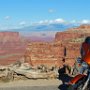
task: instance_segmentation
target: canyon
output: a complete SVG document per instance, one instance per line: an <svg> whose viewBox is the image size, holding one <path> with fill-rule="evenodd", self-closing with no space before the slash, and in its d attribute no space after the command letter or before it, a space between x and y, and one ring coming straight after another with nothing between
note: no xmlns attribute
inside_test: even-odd
<svg viewBox="0 0 90 90"><path fill-rule="evenodd" d="M0 32L0 63L1 65L5 65L13 63L19 60L21 60L22 57L26 63L27 61L30 65L35 66L42 65L46 65L48 67L53 67L51 66L57 67L61 67L65 64L71 66L73 66L75 61L79 56L80 58L80 49L81 45L85 38L85 37L90 36L90 25L82 25L80 26L75 28L71 28L65 31L61 32L57 32L55 35L55 39L51 42L38 42L40 41L30 42L29 40L29 43L26 39L22 39L18 32Z"/></svg>
<svg viewBox="0 0 90 90"><path fill-rule="evenodd" d="M43 64L49 66L49 67L52 66L61 67L65 64L70 66L72 67L74 65L75 61L79 56L80 58L80 48L82 43L87 36L90 36L90 25L81 25L81 26L74 28L69 29L63 32L57 32L55 36L55 40L54 41L49 43L39 42L35 42L28 44L28 45L25 55L26 60L25 58L25 60L29 63L31 64L29 65L39 65Z"/></svg>

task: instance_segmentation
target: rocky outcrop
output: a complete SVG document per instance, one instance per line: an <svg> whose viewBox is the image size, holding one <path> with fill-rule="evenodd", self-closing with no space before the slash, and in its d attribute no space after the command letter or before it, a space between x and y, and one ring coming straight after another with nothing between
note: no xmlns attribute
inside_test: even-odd
<svg viewBox="0 0 90 90"><path fill-rule="evenodd" d="M55 65L58 66L59 64L58 60L59 61L60 58L61 60L64 55L63 53L64 47L61 46L61 44L53 43L49 43L37 42L33 42L35 43L30 43L28 46L25 56L26 57L26 61L32 65L35 65L33 66L44 64L50 66L54 65L55 67Z"/></svg>
<svg viewBox="0 0 90 90"><path fill-rule="evenodd" d="M55 41L63 41L63 40L67 41L68 40L78 38L76 37L80 38L84 36L84 34L82 34L74 32L69 32L65 31L67 32L57 32L55 36Z"/></svg>
<svg viewBox="0 0 90 90"><path fill-rule="evenodd" d="M90 35L90 25L82 25L82 26L75 28L73 28L63 32L57 32L55 36L55 41L51 42L27 42L29 43L27 47L27 48L25 47L26 43L25 41L23 44L20 36L19 33L15 32L16 33L12 32L1 32L0 37L3 39L0 39L0 55L2 55L2 57L0 57L0 62L4 63L4 62L7 58L7 62L10 63L11 63L22 57L22 54L24 54L24 57L25 61L34 66L35 66L39 65L44 64L51 67L54 66L61 67L64 65L62 64L67 64L71 66L73 65L77 57L80 56L80 48L81 44L83 41L85 37ZM5 38L4 36L5 34ZM24 49L26 48L26 50Z"/></svg>
<svg viewBox="0 0 90 90"><path fill-rule="evenodd" d="M66 31L62 32L57 32L55 36L55 42L59 42L59 41L63 43L66 48L66 52L67 54L65 59L66 61L66 63L70 64L74 62L76 58L76 57L80 56L80 49L81 45L85 38L85 37L90 36L90 25L82 25L76 28L72 28ZM71 60L72 58L72 62Z"/></svg>
<svg viewBox="0 0 90 90"><path fill-rule="evenodd" d="M65 63L71 66L74 64L76 58L80 55L79 52L79 48L80 48L78 44L73 44L67 43L67 46L66 43L55 42L53 43L48 43L36 42L38 43L34 42L36 43L30 43L27 48L26 55L25 53L25 58L26 62L27 62L31 65L35 66L44 64L45 65L49 66L49 67L53 66L62 67L64 63L63 60L64 59L65 59ZM72 59L72 63L71 61Z"/></svg>
<svg viewBox="0 0 90 90"><path fill-rule="evenodd" d="M67 30L63 32L57 32L55 36L55 41L61 41L65 40L65 43L68 39L68 41L73 39L82 38L87 37L85 36L90 36L90 25L82 25L76 28L72 28Z"/></svg>
<svg viewBox="0 0 90 90"><path fill-rule="evenodd" d="M80 49L81 45L84 40L85 37L90 35L90 33L88 32L87 32L90 28L90 26L86 25L88 26L83 25L82 26L75 28L73 28L63 32L57 32L55 36L55 41L52 43L45 43L41 42L31 43L28 45L27 50L25 55L26 59L26 61L33 65L36 65L45 64L49 66L55 66L55 65L60 67L64 64L66 64L72 66L77 58L78 57L80 56ZM65 60L65 62L62 61Z"/></svg>
<svg viewBox="0 0 90 90"><path fill-rule="evenodd" d="M78 32L83 33L90 33L90 25L85 25L87 24L83 25L82 25L76 28L72 28L66 31L72 32L70 31L74 32L76 32L80 33Z"/></svg>
<svg viewBox="0 0 90 90"><path fill-rule="evenodd" d="M18 32L0 32L0 43L4 43L2 44L7 43L13 43L20 42L20 36Z"/></svg>
<svg viewBox="0 0 90 90"><path fill-rule="evenodd" d="M25 42L23 41L19 33L17 32L0 32L0 64L5 64L3 65L8 64L9 64L17 60L24 54L26 46Z"/></svg>

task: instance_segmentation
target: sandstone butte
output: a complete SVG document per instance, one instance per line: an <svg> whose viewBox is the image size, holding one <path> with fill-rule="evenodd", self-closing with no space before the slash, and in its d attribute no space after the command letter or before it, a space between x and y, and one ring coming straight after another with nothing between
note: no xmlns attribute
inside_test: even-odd
<svg viewBox="0 0 90 90"><path fill-rule="evenodd" d="M20 58L21 58L21 56L25 53L25 49L26 45L25 42L21 37L18 32L8 32L10 31L6 32L7 31L3 32L0 32L0 63L1 65L5 65L10 64L14 62Z"/></svg>
<svg viewBox="0 0 90 90"><path fill-rule="evenodd" d="M5 54L8 56L4 57L0 57L0 64L6 65L7 64L13 63L20 59L22 57L24 58L25 62L27 62L31 65L35 66L43 64L48 66L51 67L53 66L62 67L64 63L63 64L63 60L65 60L65 64L72 66L74 63L77 57L80 56L80 48L81 44L85 38L85 37L90 35L90 25L81 25L81 26L74 28L69 29L63 32L57 32L55 36L55 40L52 42L32 42L28 43L28 45L27 46L27 41L22 41L22 39L19 34L18 32L0 32L0 55L5 55ZM9 58L8 54L12 54L11 55ZM20 55L14 55L18 53ZM6 61L7 59L7 63Z"/></svg>

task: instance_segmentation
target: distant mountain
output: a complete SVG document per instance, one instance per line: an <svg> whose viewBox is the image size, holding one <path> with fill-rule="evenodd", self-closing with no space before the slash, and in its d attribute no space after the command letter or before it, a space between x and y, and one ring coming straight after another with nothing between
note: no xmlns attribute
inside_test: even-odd
<svg viewBox="0 0 90 90"><path fill-rule="evenodd" d="M51 24L37 24L29 26L23 27L24 28L14 29L9 29L9 31L23 32L33 32L46 31L63 31L69 28L76 27L76 25L72 24L62 24L58 23L55 23ZM6 31L7 31L7 30L6 29Z"/></svg>
<svg viewBox="0 0 90 90"><path fill-rule="evenodd" d="M15 32L20 32L20 34L26 37L27 39L27 36L29 40L29 37L31 41L52 41L54 39L56 32L64 31L70 28L76 27L76 25L72 24L66 24L55 23L51 24L41 24L33 25L21 28L17 29L13 29L9 31L15 31L13 32L17 31Z"/></svg>
<svg viewBox="0 0 90 90"><path fill-rule="evenodd" d="M53 24L46 24L38 25L28 26L20 29L16 29L16 32L18 30L20 32L24 31L28 32L35 31L61 31L65 30L69 28L76 27L76 25L72 24L65 24L55 23Z"/></svg>

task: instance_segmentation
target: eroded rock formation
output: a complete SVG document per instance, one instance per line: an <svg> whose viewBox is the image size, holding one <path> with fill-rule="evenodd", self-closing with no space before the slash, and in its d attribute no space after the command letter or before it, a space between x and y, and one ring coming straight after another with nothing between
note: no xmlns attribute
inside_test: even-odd
<svg viewBox="0 0 90 90"><path fill-rule="evenodd" d="M58 65L60 64L58 62L60 58L61 60L63 56L63 52L64 48L60 45L62 44L50 43L36 42L32 43L31 42L28 46L25 57L26 57L27 62L28 62L33 65L37 65L44 64L50 66L55 65L53 66Z"/></svg>
<svg viewBox="0 0 90 90"><path fill-rule="evenodd" d="M19 34L20 33L14 32L1 32L0 35L0 55L3 55L0 58L0 64L6 64L13 63L15 61L20 59L23 53L24 55L24 57L25 61L34 66L35 66L39 65L44 64L50 67L55 66L61 67L64 65L62 64L67 64L71 66L73 65L77 57L80 56L80 48L81 44L83 41L85 37L90 35L90 25L81 25L81 26L76 28L72 28L66 31L62 32L57 32L55 36L55 41L49 43L48 41L48 43L44 42L32 42L28 44L27 49L25 46L27 42L23 43ZM7 60L7 63L4 62ZM26 48L26 50L24 49ZM64 61L65 59L65 63Z"/></svg>
<svg viewBox="0 0 90 90"><path fill-rule="evenodd" d="M85 25L87 26L84 25L79 26L81 27L76 28L72 28L66 31L62 32L57 32L55 36L55 41L64 41L65 39L65 43L67 41L73 40L71 39L83 38L87 36L90 36L90 24L89 26Z"/></svg>
<svg viewBox="0 0 90 90"><path fill-rule="evenodd" d="M52 43L47 43L39 42L31 43L29 44L25 55L26 59L26 61L33 65L36 65L45 64L49 66L60 66L60 67L64 64L66 64L72 66L77 58L78 57L80 56L80 47L82 42L84 41L85 37L90 35L89 31L87 30L90 30L90 26L86 25L83 25L77 28L73 28L63 32L57 32L55 36L55 41ZM65 62L63 62L63 59L65 59Z"/></svg>
<svg viewBox="0 0 90 90"><path fill-rule="evenodd" d="M63 60L64 59L65 59L65 63L71 66L74 64L75 60L78 56L80 56L79 50L80 48L80 44L66 43L68 44L64 43L66 44L62 43L56 43L58 42L52 43L48 43L36 42L38 43L33 43L29 44L26 52L25 58L26 62L30 63L30 64L35 66L37 65L44 64L50 66L55 66L62 67L64 63Z"/></svg>
<svg viewBox="0 0 90 90"><path fill-rule="evenodd" d="M9 32L0 32L0 64L4 65L12 63L20 58L22 58L20 57L24 54L26 45L24 41L22 39L18 32L11 32L7 31Z"/></svg>
<svg viewBox="0 0 90 90"><path fill-rule="evenodd" d="M10 43L11 41L11 43L20 42L20 37L18 32L0 32L0 43L8 43L6 42Z"/></svg>

